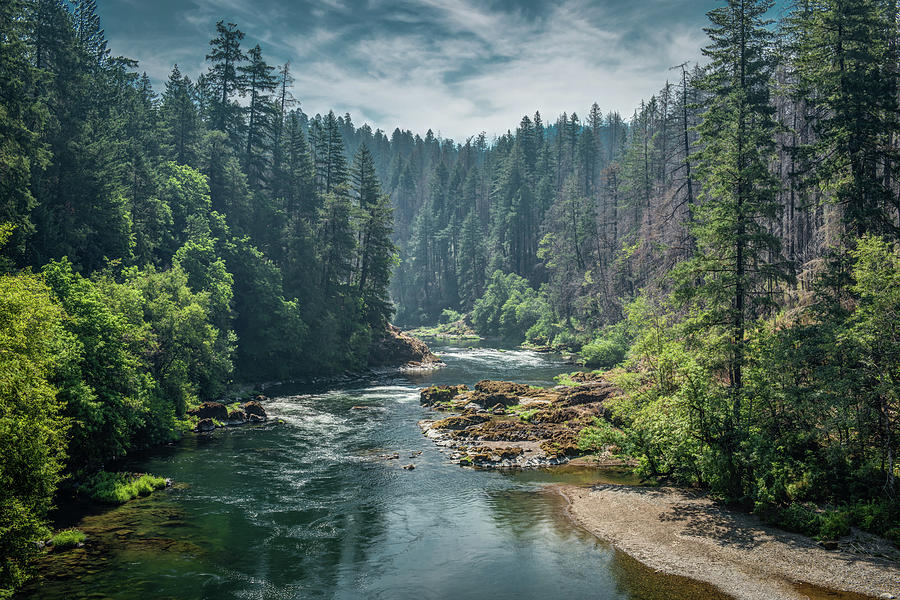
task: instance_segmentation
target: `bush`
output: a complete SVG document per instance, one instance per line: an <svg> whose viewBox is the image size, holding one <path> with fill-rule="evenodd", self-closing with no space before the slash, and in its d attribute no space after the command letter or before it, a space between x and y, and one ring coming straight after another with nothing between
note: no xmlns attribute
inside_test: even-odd
<svg viewBox="0 0 900 600"><path fill-rule="evenodd" d="M146 474L112 473L100 471L87 479L82 487L82 491L95 501L113 504L121 504L138 497L149 495L152 491L166 487L166 482L164 478Z"/></svg>
<svg viewBox="0 0 900 600"><path fill-rule="evenodd" d="M848 513L843 510L828 511L820 518L820 527L817 536L822 539L831 540L850 534L850 519Z"/></svg>
<svg viewBox="0 0 900 600"><path fill-rule="evenodd" d="M62 530L51 537L51 542L54 548L60 550L75 547L86 539L86 535L82 532L76 529Z"/></svg>
<svg viewBox="0 0 900 600"><path fill-rule="evenodd" d="M625 357L627 349L624 344L612 339L597 339L584 346L581 351L580 354L586 366L591 367L611 368L620 363Z"/></svg>
<svg viewBox="0 0 900 600"><path fill-rule="evenodd" d="M462 319L462 314L458 312L451 309L444 309L441 314L439 321L442 324L448 324L456 322Z"/></svg>

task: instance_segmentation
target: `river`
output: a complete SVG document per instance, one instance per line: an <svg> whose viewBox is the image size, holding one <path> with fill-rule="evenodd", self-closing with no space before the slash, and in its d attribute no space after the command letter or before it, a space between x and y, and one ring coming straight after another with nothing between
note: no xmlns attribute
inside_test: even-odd
<svg viewBox="0 0 900 600"><path fill-rule="evenodd" d="M380 378L341 389L317 390L282 387L270 391L268 425L217 430L210 436L194 436L132 460L126 467L172 478L176 486L116 508L78 515L72 522L89 535L88 547L45 559L41 578L26 591L26 597L43 598L382 599L626 599L721 598L710 588L682 579L656 574L571 524L564 516L565 501L548 486L553 483L618 479L615 474L582 467L519 473L471 470L452 464L447 455L421 434L416 422L433 414L418 404L419 386L476 382L481 379L504 379L536 385L553 385L553 376L572 369L555 357L526 351L435 346L448 366L438 371ZM399 453L400 460L382 459L382 455Z"/></svg>

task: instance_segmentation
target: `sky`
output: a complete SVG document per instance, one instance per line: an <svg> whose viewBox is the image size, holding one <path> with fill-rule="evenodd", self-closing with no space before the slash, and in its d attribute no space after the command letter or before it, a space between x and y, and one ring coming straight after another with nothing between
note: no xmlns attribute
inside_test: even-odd
<svg viewBox="0 0 900 600"><path fill-rule="evenodd" d="M245 50L258 43L269 64L290 63L295 82L293 92L305 113L349 112L357 126L365 122L390 134L396 126L423 135L428 129L459 142L484 130L489 138L515 128L522 116L539 110L547 123L564 111L584 116L594 101L605 111L619 111L627 119L639 103L679 76L671 68L682 63L702 61L707 11L722 3L709 0L293 0L99 0L98 8L113 54L137 59L160 91L174 64L193 79L206 70L205 55L219 19L235 23L246 33Z"/></svg>

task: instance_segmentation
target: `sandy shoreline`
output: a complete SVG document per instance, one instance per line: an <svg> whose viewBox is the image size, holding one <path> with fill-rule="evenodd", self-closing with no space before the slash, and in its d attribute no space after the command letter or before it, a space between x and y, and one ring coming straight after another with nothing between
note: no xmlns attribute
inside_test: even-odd
<svg viewBox="0 0 900 600"><path fill-rule="evenodd" d="M875 597L900 597L900 562L841 551L828 551L818 546L810 539L763 525L757 517L721 508L707 498L671 488L656 488L598 485L591 488L560 486L556 489L568 500L567 514L582 527L653 569L710 583L739 600L802 599L815 595L807 590L801 590L794 584L801 583Z"/></svg>

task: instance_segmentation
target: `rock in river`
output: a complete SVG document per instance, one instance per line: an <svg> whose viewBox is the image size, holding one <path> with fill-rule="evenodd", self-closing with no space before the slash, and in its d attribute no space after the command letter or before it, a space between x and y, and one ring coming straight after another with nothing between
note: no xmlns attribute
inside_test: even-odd
<svg viewBox="0 0 900 600"><path fill-rule="evenodd" d="M247 421L247 414L242 410L237 410L229 411L227 418L227 425L244 425Z"/></svg>
<svg viewBox="0 0 900 600"><path fill-rule="evenodd" d="M224 422L228 419L228 415L227 410L224 404L217 402L204 402L197 408L187 411L187 414L195 416L199 419L213 419Z"/></svg>
<svg viewBox="0 0 900 600"><path fill-rule="evenodd" d="M195 430L202 433L213 431L216 426L212 419L207 418L200 420Z"/></svg>
<svg viewBox="0 0 900 600"><path fill-rule="evenodd" d="M240 406L248 417L251 422L267 419L267 415L261 404L257 401L249 401Z"/></svg>

